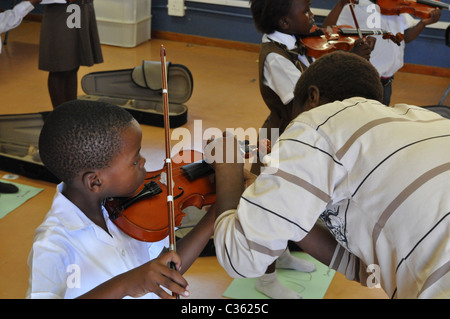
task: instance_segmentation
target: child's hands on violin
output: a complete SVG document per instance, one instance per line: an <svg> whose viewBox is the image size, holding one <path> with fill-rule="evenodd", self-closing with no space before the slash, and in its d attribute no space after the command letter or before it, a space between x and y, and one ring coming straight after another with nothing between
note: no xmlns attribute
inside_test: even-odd
<svg viewBox="0 0 450 319"><path fill-rule="evenodd" d="M429 25L439 21L441 14L441 9L437 8L434 8L430 13L430 17L426 19L422 19L422 21L425 25Z"/></svg>
<svg viewBox="0 0 450 319"><path fill-rule="evenodd" d="M165 291L162 287L164 287L180 296L189 297L188 284L178 271L169 268L169 263L173 262L179 270L181 266L181 259L175 252L171 251L160 256L159 257L148 262L119 276L123 277L124 285L126 285L126 295L133 297L139 297L148 293L154 293L164 299L174 298Z"/></svg>
<svg viewBox="0 0 450 319"><path fill-rule="evenodd" d="M370 58L370 54L374 48L376 40L374 37L368 36L366 37L361 39L357 39L353 47L350 51L351 52L356 54L362 57L367 60L371 59Z"/></svg>

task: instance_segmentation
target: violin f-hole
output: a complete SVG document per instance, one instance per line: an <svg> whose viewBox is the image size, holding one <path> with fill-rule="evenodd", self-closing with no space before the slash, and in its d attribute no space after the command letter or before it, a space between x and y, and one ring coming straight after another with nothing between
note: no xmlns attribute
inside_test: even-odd
<svg viewBox="0 0 450 319"><path fill-rule="evenodd" d="M184 189L182 187L178 187L179 191L180 189L181 191L178 195L174 196L174 200L175 200L181 197L181 195L182 197L184 193Z"/></svg>

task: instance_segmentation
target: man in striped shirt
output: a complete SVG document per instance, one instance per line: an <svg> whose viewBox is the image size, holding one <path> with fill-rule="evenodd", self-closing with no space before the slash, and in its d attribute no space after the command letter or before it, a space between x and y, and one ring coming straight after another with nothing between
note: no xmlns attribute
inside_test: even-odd
<svg viewBox="0 0 450 319"><path fill-rule="evenodd" d="M219 163L217 155L233 142L233 138L224 137L223 150L214 141L206 147L215 148L215 164L217 192L217 215L214 238L218 260L232 277L258 277L281 254L289 240L297 242L300 247L323 263L364 285L380 284L391 298L450 298L450 120L422 108L403 104L388 107L381 104L382 89L377 72L368 62L355 55L343 52L335 52L319 59L307 69L296 86L293 120L272 148L272 152L264 158L266 169L246 190L242 161L237 160L233 163Z"/></svg>

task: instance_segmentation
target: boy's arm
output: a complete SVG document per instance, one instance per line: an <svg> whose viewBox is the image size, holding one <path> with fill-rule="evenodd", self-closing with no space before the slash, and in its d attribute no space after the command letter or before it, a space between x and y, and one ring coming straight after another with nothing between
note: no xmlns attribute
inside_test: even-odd
<svg viewBox="0 0 450 319"><path fill-rule="evenodd" d="M180 269L181 261L180 257L175 252L169 252L136 268L112 278L83 295L77 298L102 299L120 299L126 296L139 297L149 293L154 293L161 298L174 298L161 288L162 286L173 292L185 297L189 296L187 281L175 270L170 269L167 265L171 262L175 263L178 270Z"/></svg>
<svg viewBox="0 0 450 319"><path fill-rule="evenodd" d="M338 1L334 7L330 12L324 21L322 25L323 28L326 28L328 26L332 26L336 25L338 19L341 12L345 5L351 2L351 0L338 0Z"/></svg>
<svg viewBox="0 0 450 319"><path fill-rule="evenodd" d="M441 9L437 8L430 12L430 17L427 19L423 19L419 21L416 25L404 31L404 37L405 43L408 43L412 41L418 37L425 27L427 25L433 24L439 20L441 15Z"/></svg>

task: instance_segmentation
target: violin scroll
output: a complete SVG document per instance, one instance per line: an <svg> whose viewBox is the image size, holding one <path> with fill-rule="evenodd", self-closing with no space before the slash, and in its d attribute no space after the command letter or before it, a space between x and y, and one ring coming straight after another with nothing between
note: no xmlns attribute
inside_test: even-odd
<svg viewBox="0 0 450 319"><path fill-rule="evenodd" d="M399 46L401 45L401 43L404 39L404 35L401 33L400 32L395 35L394 35L390 32L388 32L382 35L383 39L389 39Z"/></svg>

